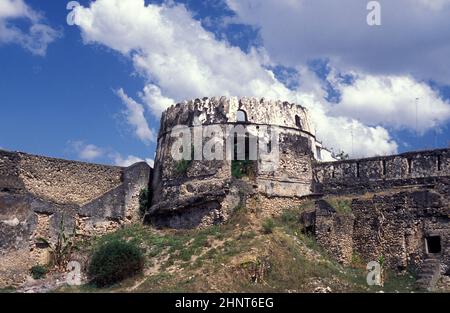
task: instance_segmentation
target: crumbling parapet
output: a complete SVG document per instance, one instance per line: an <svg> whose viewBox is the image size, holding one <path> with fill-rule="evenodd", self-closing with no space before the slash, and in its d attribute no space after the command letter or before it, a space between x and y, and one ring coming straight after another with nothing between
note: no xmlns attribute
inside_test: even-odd
<svg viewBox="0 0 450 313"><path fill-rule="evenodd" d="M312 160L317 152L315 134L306 109L299 105L293 103L252 98L233 98L222 97L197 99L176 104L162 113L152 186L153 194L153 205L148 212L147 219L162 225L174 224L169 220L178 220L177 225L184 225L181 220L185 219L190 227L209 224L207 221L222 222L227 219L227 212L235 201L227 201L237 197L235 190L236 177L233 176L233 158L236 153L235 143L242 138L249 146L255 144L255 149L247 149L248 154L254 153L255 158L248 162L250 169L244 179L252 191L271 197L300 197L311 193L312 171ZM173 134L181 126L187 129L192 151L192 160L182 161L174 159L172 150L180 138ZM220 157L205 159L205 149L211 148L207 144L212 138L221 140L214 148L214 155L219 150ZM268 154L276 152L276 158L262 154L260 148L263 144ZM243 130L236 138L230 130ZM193 221L194 210L196 218L196 225Z"/></svg>
<svg viewBox="0 0 450 313"><path fill-rule="evenodd" d="M403 153L398 155L373 157L362 159L354 159L341 161L317 163L314 166L314 188L317 193L329 194L352 193L363 193L369 191L376 191L403 186L424 185L434 185L438 183L440 178L450 176L450 149L438 149L436 150Z"/></svg>

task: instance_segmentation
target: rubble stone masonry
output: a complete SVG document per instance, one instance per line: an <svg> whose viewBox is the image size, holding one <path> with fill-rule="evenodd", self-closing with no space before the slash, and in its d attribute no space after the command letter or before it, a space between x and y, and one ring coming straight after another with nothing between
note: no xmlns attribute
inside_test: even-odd
<svg viewBox="0 0 450 313"><path fill-rule="evenodd" d="M0 150L0 288L17 285L24 281L31 266L39 264L45 264L48 258L48 248L38 244L36 239L40 237L45 238L51 242L55 242L63 219L65 231L71 233L76 225L77 236L85 236L100 235L116 229L122 225L139 220L139 192L148 186L151 169L146 163L138 163L126 168L71 161Z"/></svg>

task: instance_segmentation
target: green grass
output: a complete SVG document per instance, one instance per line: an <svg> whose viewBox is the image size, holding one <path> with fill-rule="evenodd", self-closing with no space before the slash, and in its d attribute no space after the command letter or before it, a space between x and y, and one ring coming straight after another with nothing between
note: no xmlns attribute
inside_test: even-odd
<svg viewBox="0 0 450 313"><path fill-rule="evenodd" d="M275 226L275 222L272 218L268 218L264 220L262 224L262 230L264 234L268 234L272 233L276 225Z"/></svg>
<svg viewBox="0 0 450 313"><path fill-rule="evenodd" d="M350 199L336 198L338 197L334 198L327 198L326 201L335 209L337 213L345 215L352 214L351 201Z"/></svg>
<svg viewBox="0 0 450 313"><path fill-rule="evenodd" d="M193 161L189 160L182 159L178 161L177 162L175 165L175 171L178 175L182 175L186 174L186 173L192 162Z"/></svg>
<svg viewBox="0 0 450 313"><path fill-rule="evenodd" d="M16 288L12 287L7 287L5 288L0 288L0 293L12 293L16 291Z"/></svg>
<svg viewBox="0 0 450 313"><path fill-rule="evenodd" d="M71 292L75 290L87 292L118 291L125 291L137 281L142 281L134 291L139 292L209 292L213 291L230 292L312 292L318 283L331 288L333 292L375 292L382 290L386 292L405 291L412 290L414 280L407 276L398 276L388 272L384 287L369 287L366 282L366 271L359 256L355 254L352 266L346 268L334 261L324 249L318 245L314 237L302 233L299 218L301 213L314 207L314 201L307 201L300 206L286 210L279 216L263 221L269 225L270 232L260 232L263 222L255 225L252 215L245 206L240 206L233 214L227 223L204 229L158 231L149 226L135 225L128 226L113 233L91 240L88 249L92 249L97 245L115 239L132 241L144 249L148 268L158 262L160 266L159 271L124 282L106 289L96 289L90 286L67 290Z"/></svg>

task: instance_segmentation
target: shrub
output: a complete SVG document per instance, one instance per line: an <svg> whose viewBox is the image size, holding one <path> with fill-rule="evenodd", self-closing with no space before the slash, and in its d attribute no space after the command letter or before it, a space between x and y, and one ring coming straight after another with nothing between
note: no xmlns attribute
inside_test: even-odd
<svg viewBox="0 0 450 313"><path fill-rule="evenodd" d="M239 179L240 179L245 176L249 176L252 174L254 166L253 161L249 160L232 160L231 168L232 176L233 177Z"/></svg>
<svg viewBox="0 0 450 313"><path fill-rule="evenodd" d="M149 189L145 188L140 191L139 198L139 211L141 215L141 217L143 217L146 211L150 208L151 200L151 192Z"/></svg>
<svg viewBox="0 0 450 313"><path fill-rule="evenodd" d="M93 254L88 270L88 274L94 284L99 287L111 285L141 272L143 268L144 260L143 254L140 248L136 244L119 240L115 240L106 243L98 248Z"/></svg>
<svg viewBox="0 0 450 313"><path fill-rule="evenodd" d="M64 215L60 222L60 226L57 239L55 243L53 243L48 240L44 238L37 238L37 242L45 245L49 247L51 260L50 261L50 265L55 267L61 269L65 268L74 249L76 249L75 245L76 231L75 225L71 234L69 235L66 234L64 220Z"/></svg>
<svg viewBox="0 0 450 313"><path fill-rule="evenodd" d="M268 234L272 233L275 226L275 223L273 219L269 218L266 218L262 224L262 227L263 233Z"/></svg>
<svg viewBox="0 0 450 313"><path fill-rule="evenodd" d="M176 174L180 175L184 175L187 173L188 169L191 165L195 155L194 153L195 149L194 145L191 145L191 156L189 160L183 158L175 163L175 170Z"/></svg>
<svg viewBox="0 0 450 313"><path fill-rule="evenodd" d="M30 273L33 278L33 279L37 280L45 277L48 272L48 270L46 266L40 265L35 265L30 269Z"/></svg>
<svg viewBox="0 0 450 313"><path fill-rule="evenodd" d="M335 209L337 213L347 215L352 213L351 200L347 199L339 198L329 198L331 199L327 199L328 204L329 204Z"/></svg>

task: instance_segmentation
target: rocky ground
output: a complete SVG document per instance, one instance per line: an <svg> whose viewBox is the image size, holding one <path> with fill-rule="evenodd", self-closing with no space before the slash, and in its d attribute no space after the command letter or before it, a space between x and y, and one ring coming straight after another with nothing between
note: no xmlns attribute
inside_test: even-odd
<svg viewBox="0 0 450 313"><path fill-rule="evenodd" d="M254 292L314 292L318 293L341 292L417 292L414 288L415 278L409 273L397 274L386 272L386 279L383 287L371 287L367 285L365 264L356 257L351 266L345 267L335 261L316 243L315 239L303 233L297 218L302 210L302 205L281 212L278 216L260 218L255 210L240 209L226 224L203 229L185 230L157 230L150 226L132 225L110 234L81 243L78 257L87 255L97 246L109 240L120 239L135 241L145 251L146 261L144 273L107 288L97 288L89 284L73 287L67 286L64 276L54 274L44 280L30 281L16 291L21 292ZM442 282L442 290L446 290L446 282Z"/></svg>

